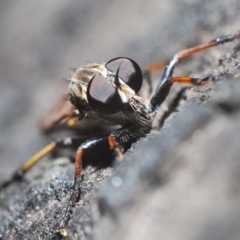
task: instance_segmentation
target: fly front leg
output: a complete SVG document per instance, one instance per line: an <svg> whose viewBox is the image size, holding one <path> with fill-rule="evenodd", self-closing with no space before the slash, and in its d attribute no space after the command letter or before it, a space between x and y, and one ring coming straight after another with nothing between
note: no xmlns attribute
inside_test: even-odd
<svg viewBox="0 0 240 240"><path fill-rule="evenodd" d="M95 153L96 156L101 156L107 153L109 153L109 149L111 149L107 137L103 138L98 138L87 141L81 144L76 153L74 171L74 177L71 196L70 197L66 208L62 215L60 223L56 230L56 233L58 233L63 236L67 236L67 233L66 226L72 214L75 204L79 201L81 193L81 189L80 187L82 179L81 174L82 172L83 162L83 158L84 160L92 154L90 153Z"/></svg>
<svg viewBox="0 0 240 240"><path fill-rule="evenodd" d="M144 128L141 126L132 126L128 128L124 127L114 132L107 137L93 139L85 142L81 144L76 153L75 162L74 173L74 177L71 196L70 197L66 208L61 218L59 226L56 230L56 232L63 236L67 236L66 226L71 216L76 202L80 199L81 191L80 185L82 180L81 174L82 170L83 161L85 161L92 157L96 157L101 160L108 155L112 153L116 160L121 160L125 151L129 148L131 144L137 140L141 136L145 136L150 129L151 128Z"/></svg>
<svg viewBox="0 0 240 240"><path fill-rule="evenodd" d="M194 47L178 52L167 65L164 70L164 72L160 82L155 91L155 92L150 101L150 103L152 107L152 111L155 111L162 103L166 98L174 82L189 83L197 85L200 85L205 82L209 81L211 77L206 78L202 79L199 79L187 77L180 77L172 78L173 72L176 65L180 60L185 58L196 53L198 53L214 47L224 43L231 42L240 37L240 31L239 31L233 35L228 35L224 37L218 38L207 43L198 45Z"/></svg>

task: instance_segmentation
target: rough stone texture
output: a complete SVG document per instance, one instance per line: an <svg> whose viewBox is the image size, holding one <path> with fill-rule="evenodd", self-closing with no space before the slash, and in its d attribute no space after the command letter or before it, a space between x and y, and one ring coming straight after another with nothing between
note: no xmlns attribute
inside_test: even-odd
<svg viewBox="0 0 240 240"><path fill-rule="evenodd" d="M175 75L205 76L211 73L218 77L217 83L202 87L187 89L184 98L175 112L168 119L161 130L155 130L147 137L134 144L126 154L122 162L105 168L89 165L84 170L84 181L81 188L83 193L80 202L76 205L73 216L68 226L68 239L185 239L239 239L240 209L239 200L240 167L239 163L240 81L240 56L239 41L225 45L187 59L176 68ZM135 59L141 66L159 60L168 59L178 50L204 42L224 34L233 33L240 29L239 21L240 4L238 0L222 1L162 1L158 3L154 1L120 1L116 2L100 1L94 3L87 1L46 1L34 2L24 0L18 3L11 1L0 3L1 36L0 61L0 128L1 132L0 147L0 181L6 179L12 171L52 138L67 136L65 132L57 132L50 136L41 136L35 124L63 90L65 83L56 80L69 76L67 68L78 66L87 61L103 61L118 56L125 56ZM58 153L57 159L47 157L27 174L24 181L16 183L0 193L0 235L2 239L61 239L54 232L62 210L66 205L72 181L73 165L69 159ZM171 101L180 87L176 85L173 89L164 107ZM153 78L155 84L159 78L159 73L155 73Z"/></svg>

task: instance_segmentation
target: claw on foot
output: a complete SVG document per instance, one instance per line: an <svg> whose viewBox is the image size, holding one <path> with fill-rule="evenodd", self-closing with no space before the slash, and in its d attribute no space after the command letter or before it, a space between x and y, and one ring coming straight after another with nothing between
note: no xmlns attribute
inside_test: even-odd
<svg viewBox="0 0 240 240"><path fill-rule="evenodd" d="M57 228L56 231L56 233L60 234L61 236L66 237L67 236L67 232L65 228Z"/></svg>

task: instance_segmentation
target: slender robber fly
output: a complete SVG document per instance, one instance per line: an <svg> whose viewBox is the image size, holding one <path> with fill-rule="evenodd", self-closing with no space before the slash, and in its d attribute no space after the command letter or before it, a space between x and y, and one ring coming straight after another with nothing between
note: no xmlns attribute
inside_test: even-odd
<svg viewBox="0 0 240 240"><path fill-rule="evenodd" d="M63 236L67 236L66 226L71 216L75 203L79 200L80 194L80 184L82 180L81 175L83 162L87 156L87 152L91 151L94 153L97 148L96 154L101 153L110 152L114 154L116 158L121 159L124 153L129 146L140 138L145 136L151 131L153 120L157 112L159 107L164 101L174 83L185 83L195 85L202 85L214 80L213 76L209 76L202 78L196 78L185 76L173 77L173 72L176 65L179 61L191 55L234 40L240 37L240 30L237 33L216 39L207 43L183 50L174 55L172 59L166 64L162 62L155 63L147 66L143 72L134 60L124 57L115 58L103 64L91 63L82 66L75 70L72 76L68 81L68 88L69 102L60 101L54 111L55 118L51 118L51 122L45 122L44 127L46 131L64 122L68 122L69 125L73 125L77 122L83 119L91 119L99 121L103 124L110 125L121 125L119 129L115 130L107 136L88 140L80 145L76 151L75 162L74 179L71 194L66 208L64 211L56 231ZM61 148L71 147L78 143L78 138L67 138L52 142L46 146L34 155L15 172L10 179L2 184L0 188L5 188L14 181L20 180L27 171L44 156L57 148ZM143 83L143 76L149 79L152 72L160 69L164 67L164 71L161 80L149 100L143 98L138 95Z"/></svg>

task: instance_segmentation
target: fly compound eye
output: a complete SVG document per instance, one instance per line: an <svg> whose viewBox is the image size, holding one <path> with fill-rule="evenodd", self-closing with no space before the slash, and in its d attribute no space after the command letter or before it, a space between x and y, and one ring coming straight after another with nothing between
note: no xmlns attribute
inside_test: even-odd
<svg viewBox="0 0 240 240"><path fill-rule="evenodd" d="M123 106L122 101L118 92L117 88L116 88L104 77L100 75L95 75L90 81L88 86L87 93L87 98L90 106L96 111L103 114L113 114L119 112L122 108Z"/></svg>
<svg viewBox="0 0 240 240"><path fill-rule="evenodd" d="M112 72L115 73L118 71L118 76L130 87L136 92L139 92L140 88L141 90L142 82L142 72L140 68L136 62L128 58L115 58L106 63L106 68Z"/></svg>

